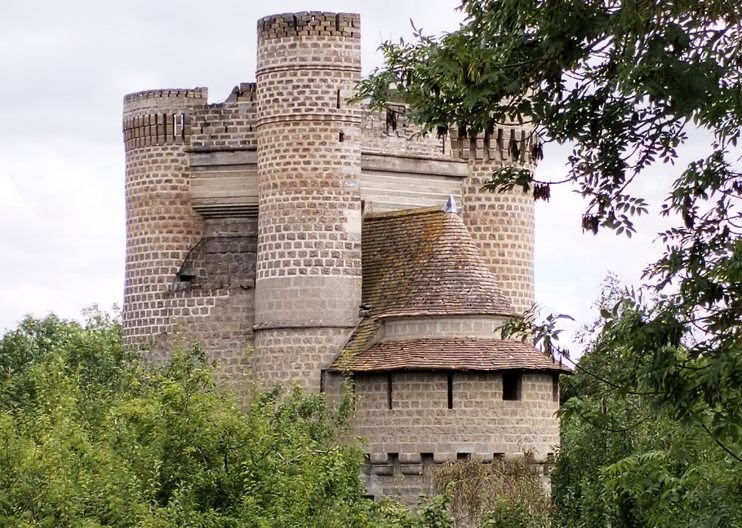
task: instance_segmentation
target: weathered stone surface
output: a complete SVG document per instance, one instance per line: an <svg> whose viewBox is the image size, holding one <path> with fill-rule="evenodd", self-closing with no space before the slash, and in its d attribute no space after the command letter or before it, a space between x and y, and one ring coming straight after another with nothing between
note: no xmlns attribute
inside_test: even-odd
<svg viewBox="0 0 742 528"><path fill-rule="evenodd" d="M173 347L199 343L210 357L219 360L219 375L239 385L248 371L263 385L295 383L336 396L341 392L343 375L326 371L346 347L361 350L386 342L401 350L415 342L417 355L431 352L420 348L426 339L483 341L500 339L496 329L509 305L521 312L533 303L533 204L531 196L516 191L495 195L481 191L493 168L512 163L533 169L529 154L531 129L504 124L489 137L470 138L421 136L401 105L380 113L346 103L360 75L360 17L350 13L305 12L270 16L258 21L257 83L239 83L224 103L208 104L206 88L152 90L125 96L123 132L126 158L127 255L123 314L125 345L141 350L149 361L161 361ZM516 400L503 400L502 372L451 371L398 371L355 375L355 387L362 403L356 432L369 438L369 455L364 478L371 494L402 494L412 500L427 489L425 474L434 464L469 456L486 460L531 449L543 460L558 441L554 376L537 369L521 375ZM461 218L480 254L469 246L463 268L492 270L494 282L484 289L494 294L478 303L498 310L419 311L432 296L411 301L386 320L370 317L394 295L414 299L415 292L386 291L376 306L361 306L362 281L369 278L361 263L364 215L422 207L441 207L450 193L461 205ZM453 282L467 281L449 272L422 282L439 281L437 302L444 307L446 298L462 300ZM446 245L446 262L456 262L461 239ZM396 266L391 257L385 267Z"/></svg>

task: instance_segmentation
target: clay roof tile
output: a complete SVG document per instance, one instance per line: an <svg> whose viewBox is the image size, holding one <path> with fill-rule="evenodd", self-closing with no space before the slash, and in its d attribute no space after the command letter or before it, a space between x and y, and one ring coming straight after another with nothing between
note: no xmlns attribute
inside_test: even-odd
<svg viewBox="0 0 742 528"><path fill-rule="evenodd" d="M485 263L461 218L456 213L445 213L439 207L368 215L364 218L362 267L363 273L363 302L371 305L370 317L415 315L514 315L514 310L504 296L496 279Z"/></svg>

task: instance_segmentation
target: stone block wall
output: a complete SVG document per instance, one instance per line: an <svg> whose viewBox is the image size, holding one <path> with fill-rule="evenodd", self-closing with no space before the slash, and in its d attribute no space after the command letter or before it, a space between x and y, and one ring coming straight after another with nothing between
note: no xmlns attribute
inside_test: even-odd
<svg viewBox="0 0 742 528"><path fill-rule="evenodd" d="M452 408L449 408L449 374L445 372L405 372L355 375L354 380L360 407L356 420L356 433L368 439L369 461L366 471L366 482L371 492L386 495L402 494L413 498L423 487L422 475L425 465L472 457L485 461L501 456L519 456L525 451L532 451L538 461L544 462L559 443L558 401L555 397L555 379L552 373L527 372L521 373L520 399L513 401L503 400L502 372L455 372L451 374Z"/></svg>
<svg viewBox="0 0 742 528"><path fill-rule="evenodd" d="M360 76L360 21L357 15L311 12L266 17L258 22L257 96L259 101L257 139L259 196L258 259L256 283L256 375L267 382L296 380L318 389L321 368L327 367L356 323L360 301L361 259L361 231L359 110L345 103Z"/></svg>
<svg viewBox="0 0 742 528"><path fill-rule="evenodd" d="M210 105L194 115L192 122L191 148L196 150L257 149L256 129L257 107L256 87L254 83L243 83L233 91L233 96L223 103Z"/></svg>

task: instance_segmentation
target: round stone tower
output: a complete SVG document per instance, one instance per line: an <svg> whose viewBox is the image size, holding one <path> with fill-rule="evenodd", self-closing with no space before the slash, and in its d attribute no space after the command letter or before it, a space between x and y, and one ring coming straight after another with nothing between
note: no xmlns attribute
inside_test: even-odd
<svg viewBox="0 0 742 528"><path fill-rule="evenodd" d="M468 161L469 173L462 186L462 201L461 214L488 267L492 270L502 289L504 295L519 314L532 307L535 301L534 282L534 201L532 193L524 193L518 186L507 192L490 192L482 190L483 185L492 179L492 174L495 169L511 165L535 171L535 160L532 154L533 145L532 128L514 125L501 127L488 134L482 134L477 137L452 137L452 157Z"/></svg>
<svg viewBox="0 0 742 528"><path fill-rule="evenodd" d="M186 254L199 239L202 231L202 220L191 207L189 192L190 179L186 149L190 138L190 116L195 108L204 106L208 102L206 89L158 90L135 93L125 96L123 121L126 161L125 187L127 236L123 314L124 342L128 347L151 349L154 354L160 347L157 342L158 337L172 333L172 322L163 300L163 294L172 282Z"/></svg>
<svg viewBox="0 0 742 528"><path fill-rule="evenodd" d="M257 379L266 384L300 382L305 388L320 389L323 370L328 367L357 323L361 286L360 111L345 104L360 76L360 19L358 15L314 12L269 16L258 21L257 97L259 106L257 126L259 198L258 246L256 283L255 372Z"/></svg>

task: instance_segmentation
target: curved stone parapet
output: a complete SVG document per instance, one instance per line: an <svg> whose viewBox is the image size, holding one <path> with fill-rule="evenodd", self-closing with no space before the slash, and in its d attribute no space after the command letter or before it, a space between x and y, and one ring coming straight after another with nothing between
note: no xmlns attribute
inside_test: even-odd
<svg viewBox="0 0 742 528"><path fill-rule="evenodd" d="M150 348L157 335L172 333L172 312L163 299L187 253L200 239L203 228L203 221L191 206L189 159L186 151L190 138L190 120L194 110L206 106L206 89L197 88L190 90L153 90L127 95L124 100L123 130L126 153L125 191L126 195L126 251L125 284L123 311L124 341L130 347Z"/></svg>

